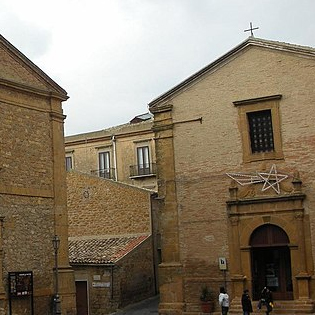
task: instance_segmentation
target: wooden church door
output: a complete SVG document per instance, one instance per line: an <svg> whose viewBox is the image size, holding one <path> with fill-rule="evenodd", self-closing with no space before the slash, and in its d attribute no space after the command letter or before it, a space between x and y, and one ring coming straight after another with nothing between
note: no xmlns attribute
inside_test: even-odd
<svg viewBox="0 0 315 315"><path fill-rule="evenodd" d="M293 294L291 270L291 263L290 250L288 246L289 240L286 233L280 227L270 224L266 224L256 229L252 234L250 243L251 249L252 269L253 291L253 298L257 301L260 297L260 293L266 285L272 292L274 300L286 300L293 299Z"/></svg>

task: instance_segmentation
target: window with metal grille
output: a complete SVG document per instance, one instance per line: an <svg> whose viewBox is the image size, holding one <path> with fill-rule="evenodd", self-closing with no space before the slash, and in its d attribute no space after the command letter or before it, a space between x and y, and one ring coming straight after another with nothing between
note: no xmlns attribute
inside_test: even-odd
<svg viewBox="0 0 315 315"><path fill-rule="evenodd" d="M252 153L270 152L274 151L274 143L273 130L272 123L271 110L261 110L263 111L248 112L247 115L249 125L249 129L251 146Z"/></svg>

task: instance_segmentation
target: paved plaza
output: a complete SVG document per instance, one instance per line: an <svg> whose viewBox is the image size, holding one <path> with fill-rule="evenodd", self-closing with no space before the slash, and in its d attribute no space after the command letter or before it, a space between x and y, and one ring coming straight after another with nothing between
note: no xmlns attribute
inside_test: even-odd
<svg viewBox="0 0 315 315"><path fill-rule="evenodd" d="M158 314L158 309L159 297L158 295L154 297L153 297L135 304L129 306L123 309L111 314L112 315L147 315Z"/></svg>

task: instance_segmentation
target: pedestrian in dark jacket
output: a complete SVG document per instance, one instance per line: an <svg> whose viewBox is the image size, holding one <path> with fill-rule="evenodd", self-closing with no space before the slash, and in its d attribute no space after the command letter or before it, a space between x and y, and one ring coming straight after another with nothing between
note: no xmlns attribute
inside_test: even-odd
<svg viewBox="0 0 315 315"><path fill-rule="evenodd" d="M270 315L269 314L273 309L273 299L271 291L266 287L265 286L261 293L260 305L264 305L266 306L266 315ZM258 307L260 308L262 306Z"/></svg>
<svg viewBox="0 0 315 315"><path fill-rule="evenodd" d="M249 291L246 289L245 289L242 296L241 300L243 312L243 315L250 315L251 312L253 312L251 300L249 295Z"/></svg>

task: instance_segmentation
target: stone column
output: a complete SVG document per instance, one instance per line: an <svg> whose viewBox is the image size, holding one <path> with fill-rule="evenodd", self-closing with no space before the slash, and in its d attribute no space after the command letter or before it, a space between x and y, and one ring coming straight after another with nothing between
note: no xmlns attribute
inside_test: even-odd
<svg viewBox="0 0 315 315"><path fill-rule="evenodd" d="M239 301L243 293L244 277L241 266L242 266L240 247L239 236L239 220L238 216L230 216L230 226L231 230L229 242L230 244L230 267L231 279L233 286L234 296L234 300Z"/></svg>
<svg viewBox="0 0 315 315"><path fill-rule="evenodd" d="M69 264L68 231L67 195L65 163L64 131L63 126L65 117L62 112L61 103L60 99L51 97L51 111L50 115L51 121L53 154L54 198L54 205L55 209L54 218L54 234L60 238L60 245L58 254L59 284L59 291L61 299L61 304L62 314L76 315L76 311L75 288L74 273Z"/></svg>
<svg viewBox="0 0 315 315"><path fill-rule="evenodd" d="M160 223L161 236L162 262L159 269L160 283L160 297L159 314L170 315L181 314L184 306L183 295L183 286L182 265L180 259L178 216L176 188L173 140L172 105L165 105L153 110L154 116L154 124L153 129L155 133L155 141L158 170L158 197L163 199L163 203L161 207L161 215L162 219Z"/></svg>
<svg viewBox="0 0 315 315"><path fill-rule="evenodd" d="M304 229L304 214L301 212L296 212L295 214L296 224L298 235L298 254L297 256L299 260L298 263L299 268L299 272L296 276L297 282L298 287L299 299L310 299L309 284L310 276L307 271L306 264L305 242ZM295 261L291 263L296 263Z"/></svg>
<svg viewBox="0 0 315 315"><path fill-rule="evenodd" d="M5 287L4 288L3 277L3 261L4 257L3 248L3 225L4 217L0 217L0 299L1 303L0 308L1 309L4 307L3 302L5 300L6 296Z"/></svg>

